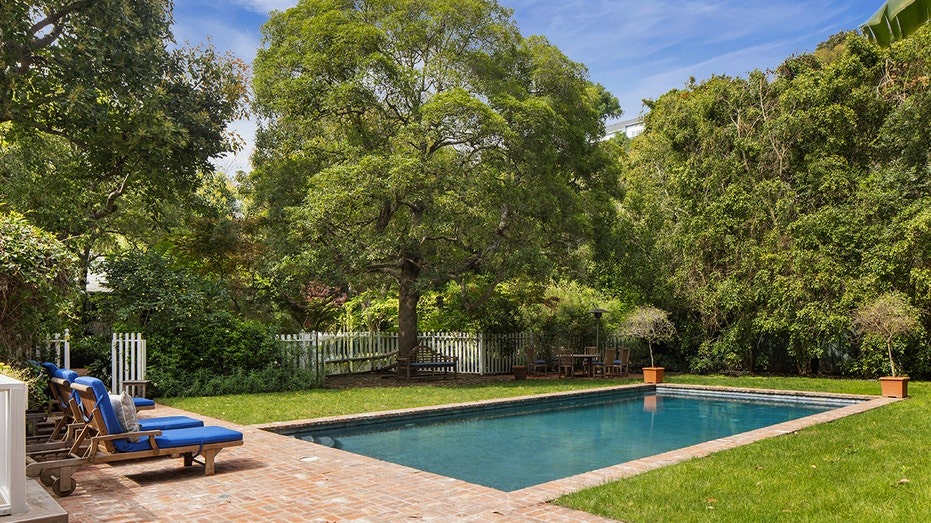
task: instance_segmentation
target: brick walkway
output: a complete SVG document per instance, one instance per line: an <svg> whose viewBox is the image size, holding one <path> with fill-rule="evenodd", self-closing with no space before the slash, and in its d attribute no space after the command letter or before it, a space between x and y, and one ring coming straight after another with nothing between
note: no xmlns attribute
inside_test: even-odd
<svg viewBox="0 0 931 523"><path fill-rule="evenodd" d="M610 520L546 503L558 495L760 439L795 431L800 428L880 406L894 400L875 398L870 401L794 421L508 493L361 456L269 432L254 426L240 426L159 405L150 415L164 416L186 414L204 419L206 423L230 427L243 432L245 445L224 450L217 456L215 476L205 477L201 466L184 468L180 459L166 459L87 466L75 473L78 489L69 497L55 498L70 515L71 522L252 522L399 522L404 521L601 522Z"/></svg>

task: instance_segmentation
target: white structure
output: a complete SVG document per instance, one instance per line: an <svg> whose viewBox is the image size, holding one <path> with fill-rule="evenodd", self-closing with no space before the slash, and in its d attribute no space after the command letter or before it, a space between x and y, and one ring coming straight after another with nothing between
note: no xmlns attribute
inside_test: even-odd
<svg viewBox="0 0 931 523"><path fill-rule="evenodd" d="M636 118L623 121L606 126L606 130L605 135L602 140L607 140L620 133L624 134L629 138L633 138L642 133L644 129L644 121L642 116Z"/></svg>
<svg viewBox="0 0 931 523"><path fill-rule="evenodd" d="M0 374L0 516L16 515L27 512L25 462L25 417L27 397L27 391L25 383Z"/></svg>
<svg viewBox="0 0 931 523"><path fill-rule="evenodd" d="M136 383L145 381L147 357L146 350L146 342L141 333L113 333L111 347L111 391L118 393L123 390L124 383Z"/></svg>

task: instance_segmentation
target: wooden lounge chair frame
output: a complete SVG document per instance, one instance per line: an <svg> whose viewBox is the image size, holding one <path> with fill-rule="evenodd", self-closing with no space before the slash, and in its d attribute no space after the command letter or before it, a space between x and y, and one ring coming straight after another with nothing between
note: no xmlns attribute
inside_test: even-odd
<svg viewBox="0 0 931 523"><path fill-rule="evenodd" d="M215 457L223 449L244 444L242 439L197 445L179 446L160 448L157 443L156 436L161 436L164 432L160 430L141 431L129 433L109 433L97 396L91 386L75 383L71 386L79 394L82 404L86 406L93 405L89 421L78 436L72 448L72 453L81 455L89 463L95 464L147 458L170 457L183 457L184 466L190 466L195 462L201 463L205 468L205 475L209 476L215 474ZM150 448L145 450L123 452L116 449L114 441L127 439L129 436L148 440ZM82 452L79 448L87 441L87 448ZM203 462L195 460L197 456L203 456Z"/></svg>
<svg viewBox="0 0 931 523"><path fill-rule="evenodd" d="M412 374L417 376L430 375L438 375L441 371L445 379L448 375L451 369L454 379L458 377L458 357L446 355L432 349L424 345L418 345L411 350L408 357L400 357L397 359L398 365L398 376L407 379L411 378Z"/></svg>

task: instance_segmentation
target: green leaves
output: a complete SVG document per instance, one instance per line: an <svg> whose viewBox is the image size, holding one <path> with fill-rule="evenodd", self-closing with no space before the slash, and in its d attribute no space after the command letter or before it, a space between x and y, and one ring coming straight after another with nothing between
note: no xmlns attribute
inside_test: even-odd
<svg viewBox="0 0 931 523"><path fill-rule="evenodd" d="M30 224L23 216L15 213L0 212L0 358L10 362L25 359L25 350L32 346L33 337L44 320L53 319L63 311L70 286L74 259L60 242L51 234Z"/></svg>
<svg viewBox="0 0 931 523"><path fill-rule="evenodd" d="M775 77L756 72L744 79L715 77L669 93L652 103L645 133L633 143L624 180L627 191L623 211L634 224L649 225L637 231L633 244L649 246L656 277L642 276L644 284L668 290L664 306L676 312L682 332L702 333L693 341L684 335L682 351L699 370L750 370L765 358L767 345L786 346L800 371L807 372L811 360L829 351L854 352L849 312L872 296L893 289L905 290L914 302L927 306L928 254L925 210L929 203L926 103L929 60L927 30L922 30L890 51L880 51L855 34L836 35L812 54L790 58ZM694 316L692 327L681 322ZM645 287L645 296L658 291Z"/></svg>
<svg viewBox="0 0 931 523"><path fill-rule="evenodd" d="M522 39L507 11L494 1L476 0L462 2L387 0L353 4L309 0L273 17L264 28L267 45L256 58L256 108L265 121L260 133L255 174L259 201L269 206L269 213L276 216L275 186L306 187L306 194L288 194L287 222L314 260L328 260L358 288L391 279L410 295L401 297L401 322L410 320L419 292L456 280L478 278L493 285L517 275L543 276L566 251L566 245L583 242L588 229L583 202L613 186L610 159L597 148L605 117L618 103L587 80L587 71L541 39Z"/></svg>

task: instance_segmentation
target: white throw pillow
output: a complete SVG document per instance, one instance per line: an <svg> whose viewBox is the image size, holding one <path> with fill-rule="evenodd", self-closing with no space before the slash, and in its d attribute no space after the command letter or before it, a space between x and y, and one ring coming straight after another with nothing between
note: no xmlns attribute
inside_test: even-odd
<svg viewBox="0 0 931 523"><path fill-rule="evenodd" d="M135 406L131 397L125 391L118 395L114 394L109 395L112 408L121 427L123 432L135 432L139 430L139 425L137 419Z"/></svg>

